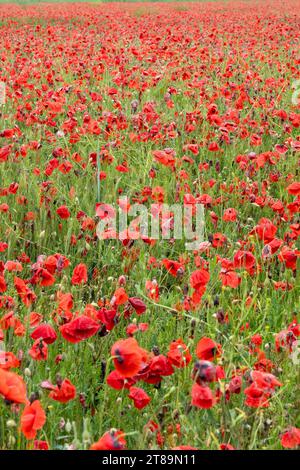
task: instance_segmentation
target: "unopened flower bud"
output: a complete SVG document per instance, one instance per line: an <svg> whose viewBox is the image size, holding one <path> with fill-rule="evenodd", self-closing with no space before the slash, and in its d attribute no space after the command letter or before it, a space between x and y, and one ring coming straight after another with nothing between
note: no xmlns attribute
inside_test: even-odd
<svg viewBox="0 0 300 470"><path fill-rule="evenodd" d="M72 425L70 421L68 420L65 426L65 429L67 433L70 433L72 429Z"/></svg>
<svg viewBox="0 0 300 470"><path fill-rule="evenodd" d="M9 428L12 428L17 426L16 422L12 419L10 419L6 422L6 426Z"/></svg>

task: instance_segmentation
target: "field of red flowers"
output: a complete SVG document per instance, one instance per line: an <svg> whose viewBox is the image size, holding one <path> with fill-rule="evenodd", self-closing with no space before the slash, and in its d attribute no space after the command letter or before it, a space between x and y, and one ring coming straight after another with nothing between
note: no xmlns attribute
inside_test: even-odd
<svg viewBox="0 0 300 470"><path fill-rule="evenodd" d="M232 1L206 3L0 4L0 445L1 449L70 449L95 450L148 449L251 450L295 448L300 445L299 386L300 341L299 292L300 178L299 174L300 126L300 1ZM161 224L174 222L174 213L164 211L164 205L204 206L205 231L195 250L186 250L184 240L143 238L136 218L131 226L136 235L101 239L96 232L97 223L110 215L100 204L114 204L126 213L134 203L161 207Z"/></svg>

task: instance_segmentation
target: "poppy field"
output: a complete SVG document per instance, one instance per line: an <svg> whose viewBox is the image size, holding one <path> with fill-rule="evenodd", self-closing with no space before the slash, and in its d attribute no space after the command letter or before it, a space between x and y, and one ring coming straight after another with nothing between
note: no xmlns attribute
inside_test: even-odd
<svg viewBox="0 0 300 470"><path fill-rule="evenodd" d="M249 450L296 449L300 444L299 384L300 342L299 299L300 171L299 160L300 142L300 1L228 1L190 3L0 3L0 449L5 450L172 450ZM131 217L129 227L121 234L111 225L112 212L129 214L134 204L157 208L154 216L163 230L175 228L174 206L190 209L194 218L197 204L203 208L204 236L195 238L195 247L188 250L184 239L144 236L139 217ZM97 226L104 221L108 225L100 237Z"/></svg>

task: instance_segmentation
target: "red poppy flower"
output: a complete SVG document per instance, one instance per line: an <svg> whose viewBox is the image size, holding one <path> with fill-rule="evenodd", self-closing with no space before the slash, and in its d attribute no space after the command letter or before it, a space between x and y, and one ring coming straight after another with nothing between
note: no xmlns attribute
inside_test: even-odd
<svg viewBox="0 0 300 470"><path fill-rule="evenodd" d="M181 340L183 339L177 339L179 340L175 340L170 344L169 351L167 354L167 356L171 364L176 367L181 368L187 366L190 362L192 358L190 353L187 347L183 341Z"/></svg>
<svg viewBox="0 0 300 470"><path fill-rule="evenodd" d="M144 381L151 384L157 384L161 381L163 376L169 376L173 374L174 370L171 363L167 357L161 354L152 357L148 363L139 374L137 377Z"/></svg>
<svg viewBox="0 0 300 470"><path fill-rule="evenodd" d="M31 312L29 316L29 321L30 327L34 328L35 327L39 325L43 318L43 316L39 313L35 312Z"/></svg>
<svg viewBox="0 0 300 470"><path fill-rule="evenodd" d="M209 282L210 276L208 272L206 270L202 269L203 270L198 270L193 272L190 277L190 284L192 288L197 290L203 288Z"/></svg>
<svg viewBox="0 0 300 470"><path fill-rule="evenodd" d="M97 205L96 203L96 215L102 219L102 220L107 218L108 219L114 219L116 215L115 209L111 205L107 204L98 203Z"/></svg>
<svg viewBox="0 0 300 470"><path fill-rule="evenodd" d="M22 413L21 418L21 430L27 439L33 439L36 437L37 431L41 429L44 425L46 421L46 415L41 405L39 400L35 400L33 403L26 405Z"/></svg>
<svg viewBox="0 0 300 470"><path fill-rule="evenodd" d="M229 208L225 210L223 216L223 220L227 222L232 222L236 220L237 218L237 212L236 210L232 208Z"/></svg>
<svg viewBox="0 0 300 470"><path fill-rule="evenodd" d="M284 448L292 449L297 447L300 446L300 429L295 427L291 427L283 433L281 437L281 443Z"/></svg>
<svg viewBox="0 0 300 470"><path fill-rule="evenodd" d="M117 289L116 290L111 300L111 305L114 306L118 306L122 305L126 303L128 299L128 296L124 288L121 287Z"/></svg>
<svg viewBox="0 0 300 470"><path fill-rule="evenodd" d="M90 447L90 450L94 450L98 451L105 450L124 450L126 447L126 442L123 431L119 430L112 430L108 432L107 432L95 443Z"/></svg>
<svg viewBox="0 0 300 470"><path fill-rule="evenodd" d="M20 362L17 358L12 352L8 352L2 351L0 349L0 368L7 370L9 370L12 368L14 368L19 367L20 363ZM1 337L0 339L1 341Z"/></svg>
<svg viewBox="0 0 300 470"><path fill-rule="evenodd" d="M7 287L4 277L0 275L0 293L4 293L7 289Z"/></svg>
<svg viewBox="0 0 300 470"><path fill-rule="evenodd" d="M257 385L259 387L266 390L272 390L279 386L279 387L283 385L279 382L277 378L272 374L258 371L252 371L251 373L251 377L252 379Z"/></svg>
<svg viewBox="0 0 300 470"><path fill-rule="evenodd" d="M277 231L277 227L268 219L267 218L264 218L260 219L259 224L252 230L251 234L255 232L258 236L260 240L262 240L265 244L271 242L274 238Z"/></svg>
<svg viewBox="0 0 300 470"><path fill-rule="evenodd" d="M278 256L279 261L285 263L286 268L296 271L297 267L297 259L300 255L300 252L297 250L293 250L288 247L289 246L283 246Z"/></svg>
<svg viewBox="0 0 300 470"><path fill-rule="evenodd" d="M174 277L178 276L179 274L183 274L184 270L184 266L180 263L176 261L167 259L163 259L162 262L162 263L169 273Z"/></svg>
<svg viewBox="0 0 300 470"><path fill-rule="evenodd" d="M256 408L260 407L264 407L265 408L269 406L269 404L268 400L271 394L267 392L261 388L257 386L257 385L254 381L250 386L245 389L244 392L246 396L245 404L250 407Z"/></svg>
<svg viewBox="0 0 300 470"><path fill-rule="evenodd" d="M86 283L88 279L87 268L85 264L81 263L80 262L74 269L71 281L73 285L78 285Z"/></svg>
<svg viewBox="0 0 300 470"><path fill-rule="evenodd" d="M22 265L21 263L13 261L7 261L4 267L6 271L11 272L21 272L23 270Z"/></svg>
<svg viewBox="0 0 300 470"><path fill-rule="evenodd" d="M225 451L231 451L236 450L231 444L221 443L220 446L220 450Z"/></svg>
<svg viewBox="0 0 300 470"><path fill-rule="evenodd" d="M111 309L101 308L97 313L97 319L101 321L105 326L108 331L111 331L115 326L118 322L119 317L116 309Z"/></svg>
<svg viewBox="0 0 300 470"><path fill-rule="evenodd" d="M77 343L84 340L89 338L97 333L100 328L100 326L96 321L91 318L84 315L80 315L82 316L77 317L64 325L60 327L60 331L64 339L72 343Z"/></svg>
<svg viewBox="0 0 300 470"><path fill-rule="evenodd" d="M8 246L8 244L3 242L0 242L0 253L5 252L7 250Z"/></svg>
<svg viewBox="0 0 300 470"><path fill-rule="evenodd" d="M212 240L211 242L213 247L216 248L222 247L226 244L227 240L226 236L221 233L217 232L213 234Z"/></svg>
<svg viewBox="0 0 300 470"><path fill-rule="evenodd" d="M39 339L37 339L29 351L29 355L35 360L39 361L46 360L48 356L48 349L47 345L43 340Z"/></svg>
<svg viewBox="0 0 300 470"><path fill-rule="evenodd" d="M136 332L140 331L143 332L148 330L149 326L149 324L147 323L138 323L140 324L134 323L130 323L126 328L126 335L129 336L133 336Z"/></svg>
<svg viewBox="0 0 300 470"><path fill-rule="evenodd" d="M30 306L36 299L36 295L31 291L23 280L15 276L14 280L14 284L17 292L25 306Z"/></svg>
<svg viewBox="0 0 300 470"><path fill-rule="evenodd" d="M131 387L129 391L130 392L128 396L128 397L134 401L134 407L138 409L142 409L148 405L151 400L147 393L142 389L137 387Z"/></svg>
<svg viewBox="0 0 300 470"><path fill-rule="evenodd" d="M242 386L242 377L237 375L238 376L233 377L230 382L228 388L229 392L234 394L238 394L241 392Z"/></svg>
<svg viewBox="0 0 300 470"><path fill-rule="evenodd" d="M143 314L146 310L146 306L144 302L140 299L136 297L130 297L128 300L129 304L131 305L138 315L139 315Z"/></svg>
<svg viewBox="0 0 300 470"><path fill-rule="evenodd" d="M57 335L54 329L51 325L44 323L46 324L41 324L37 326L31 334L31 338L35 340L41 339L47 344L51 344L55 342L57 338Z"/></svg>
<svg viewBox="0 0 300 470"><path fill-rule="evenodd" d="M174 169L175 163L175 153L173 150L169 149L164 149L166 150L157 150L153 151L154 160L158 162L167 167Z"/></svg>
<svg viewBox="0 0 300 470"><path fill-rule="evenodd" d="M187 445L179 445L181 446L174 447L170 450L180 450L184 451L193 450L198 450L197 448Z"/></svg>
<svg viewBox="0 0 300 470"><path fill-rule="evenodd" d="M222 282L223 287L224 286L227 286L232 288L236 288L240 285L241 281L241 279L237 274L235 271L231 270L225 271L227 270L222 269L219 276Z"/></svg>
<svg viewBox="0 0 300 470"><path fill-rule="evenodd" d="M300 195L300 182L294 182L287 187L287 191L291 194L295 196L296 196Z"/></svg>
<svg viewBox="0 0 300 470"><path fill-rule="evenodd" d="M67 207L65 206L60 206L56 211L56 212L61 219L68 219L70 216L71 215Z"/></svg>
<svg viewBox="0 0 300 470"><path fill-rule="evenodd" d="M66 293L58 292L57 295L58 305L58 309L61 311L65 312L69 312L72 310L73 306L73 299L72 294L68 293Z"/></svg>
<svg viewBox="0 0 300 470"><path fill-rule="evenodd" d="M209 387L205 386L201 386L196 383L195 383L192 388L192 405L197 407L199 408L208 409L214 406L215 402L215 397L214 397L212 392Z"/></svg>
<svg viewBox="0 0 300 470"><path fill-rule="evenodd" d="M237 268L244 268L249 271L255 266L256 262L254 255L251 252L240 250L234 255L234 267Z"/></svg>
<svg viewBox="0 0 300 470"><path fill-rule="evenodd" d="M113 370L107 377L106 381L109 386L117 390L120 390L124 388L126 389L130 389L130 387L136 383L135 379L131 377L126 378L120 374L117 370Z"/></svg>
<svg viewBox="0 0 300 470"><path fill-rule="evenodd" d="M46 451L49 450L49 443L48 445L47 441L39 440L34 440L34 450Z"/></svg>
<svg viewBox="0 0 300 470"><path fill-rule="evenodd" d="M55 278L48 270L43 268L38 268L35 272L30 281L32 285L33 284L37 284L44 287L47 286L51 286L55 283L56 279Z"/></svg>
<svg viewBox="0 0 300 470"><path fill-rule="evenodd" d="M138 345L137 341L133 338L128 338L128 339L117 341L113 346L111 352L116 370L124 377L132 377L138 373L143 363L147 357L147 353Z"/></svg>
<svg viewBox="0 0 300 470"><path fill-rule="evenodd" d="M211 339L206 337L203 337L198 343L196 349L196 354L198 358L203 360L212 361L217 357L221 356L222 350L221 345L216 343Z"/></svg>
<svg viewBox="0 0 300 470"><path fill-rule="evenodd" d="M0 393L5 399L14 403L25 403L27 399L26 396L26 387L22 377L12 372L7 371L0 368Z"/></svg>
<svg viewBox="0 0 300 470"><path fill-rule="evenodd" d="M65 379L58 385L52 388L52 390L49 395L50 398L61 403L66 403L72 400L76 397L76 387L72 384L70 380L66 379Z"/></svg>
<svg viewBox="0 0 300 470"><path fill-rule="evenodd" d="M246 396L246 405L256 408L257 407L269 407L269 399L274 392L275 388L282 385L272 374L255 370L251 372L251 378L253 381L250 386L245 389L244 392Z"/></svg>
<svg viewBox="0 0 300 470"><path fill-rule="evenodd" d="M145 284L145 289L146 287L148 297L155 301L159 300L159 287L156 280L150 281L152 280L147 280Z"/></svg>

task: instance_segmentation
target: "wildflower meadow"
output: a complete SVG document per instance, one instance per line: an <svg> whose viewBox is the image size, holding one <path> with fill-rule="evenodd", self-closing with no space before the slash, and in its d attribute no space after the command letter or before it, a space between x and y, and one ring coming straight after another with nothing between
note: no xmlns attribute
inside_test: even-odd
<svg viewBox="0 0 300 470"><path fill-rule="evenodd" d="M121 450L174 451L275 450L296 449L300 444L300 324L299 320L300 194L300 0L229 0L189 2L39 2L23 0L0 4L0 450Z"/></svg>

